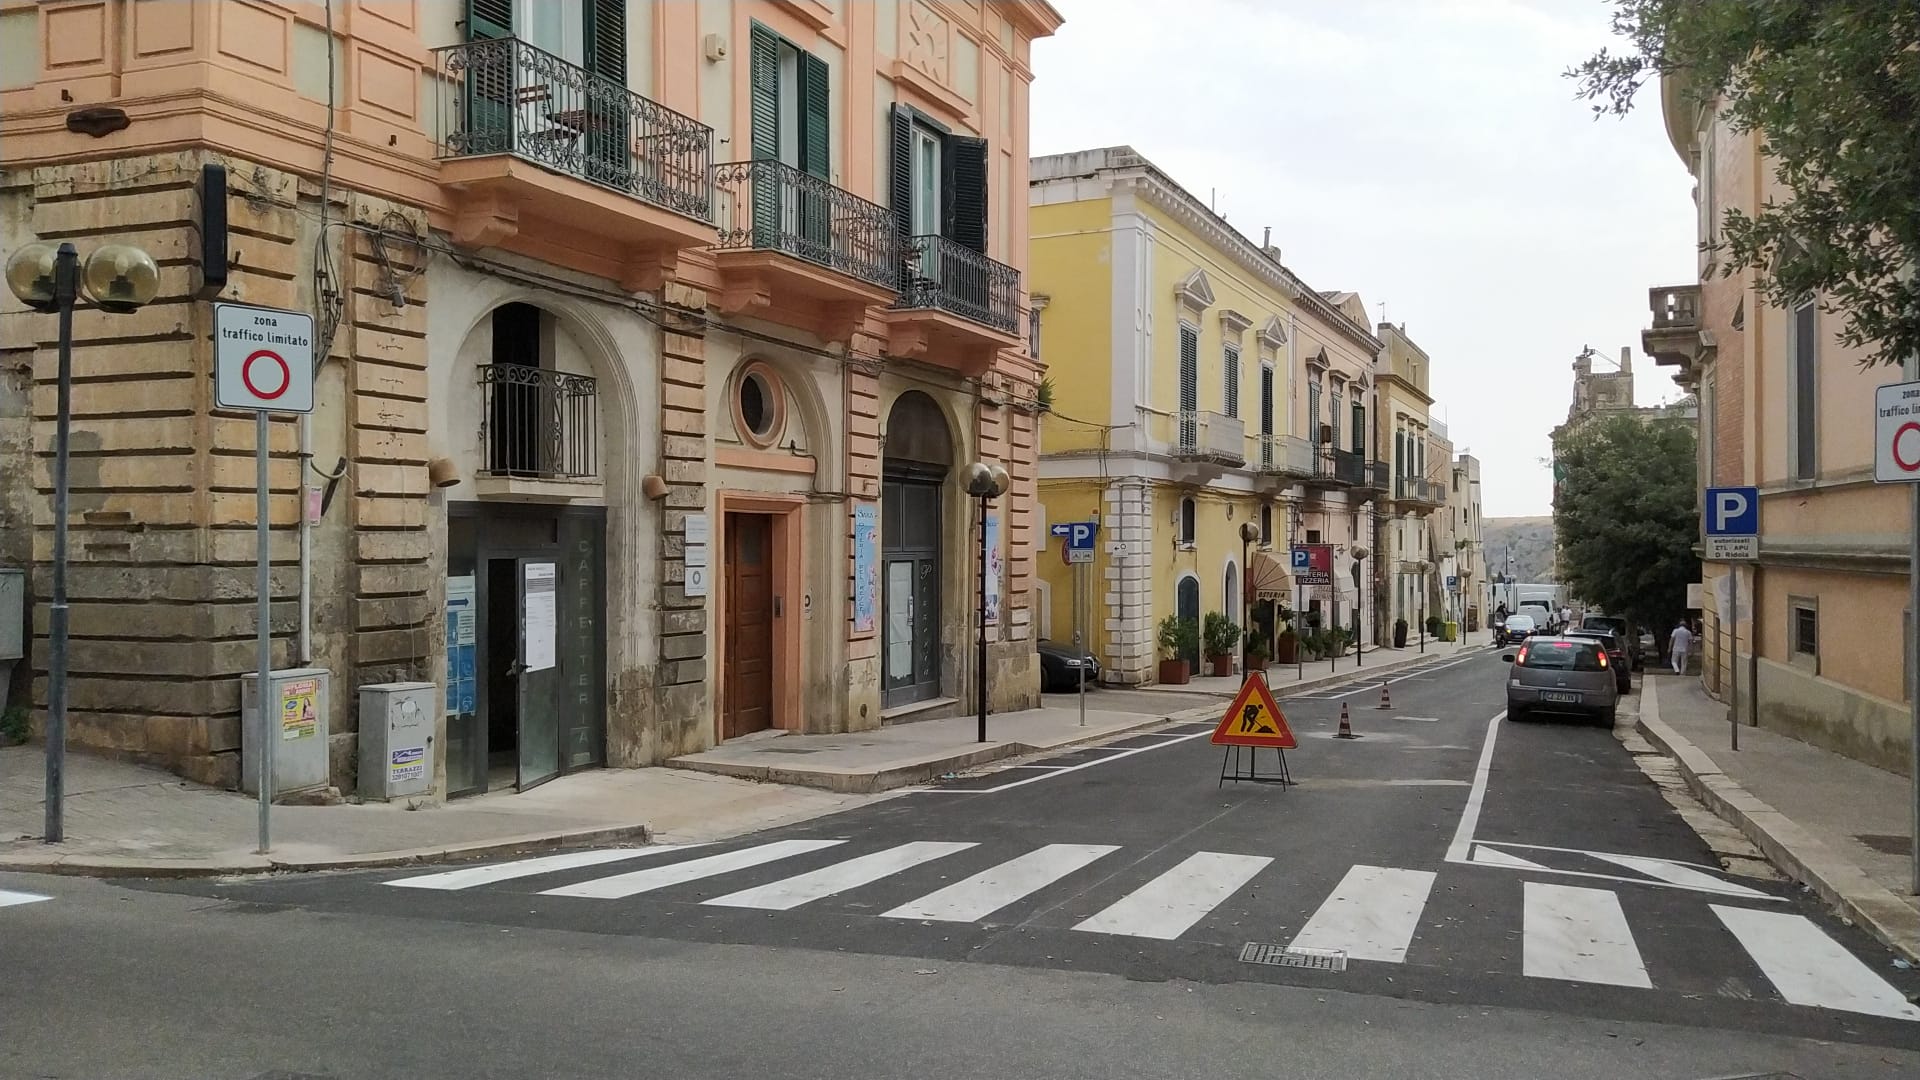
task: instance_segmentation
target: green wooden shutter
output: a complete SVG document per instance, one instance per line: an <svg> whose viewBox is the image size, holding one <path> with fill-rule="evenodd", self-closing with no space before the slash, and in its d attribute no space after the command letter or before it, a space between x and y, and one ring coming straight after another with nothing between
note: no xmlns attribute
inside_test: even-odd
<svg viewBox="0 0 1920 1080"><path fill-rule="evenodd" d="M585 4L586 57L589 70L616 83L623 88L627 86L627 59L626 0L582 0Z"/></svg>
<svg viewBox="0 0 1920 1080"><path fill-rule="evenodd" d="M912 221L912 114L910 108L897 103L891 106L889 122L889 201L902 254L900 291L911 294L914 284L909 268L913 263L906 257L911 251L909 241L913 234Z"/></svg>
<svg viewBox="0 0 1920 1080"><path fill-rule="evenodd" d="M507 38L513 36L513 0L467 0L466 27L468 40Z"/></svg>
<svg viewBox="0 0 1920 1080"><path fill-rule="evenodd" d="M1183 324L1179 330L1179 411L1178 422L1179 446L1190 449L1197 445L1197 399L1199 335L1197 329Z"/></svg>
<svg viewBox="0 0 1920 1080"><path fill-rule="evenodd" d="M801 129L801 166L808 174L828 180L831 176L829 69L825 61L811 54L801 53L799 68L800 92L803 111Z"/></svg>
<svg viewBox="0 0 1920 1080"><path fill-rule="evenodd" d="M630 111L625 93L586 95L584 103L591 119L586 140L588 178L623 190L634 191L640 179L658 177L660 161L636 161L629 148L633 145ZM623 91L627 89L626 25L626 0L579 0L584 4L585 56L587 71Z"/></svg>
<svg viewBox="0 0 1920 1080"><path fill-rule="evenodd" d="M763 25L755 21L750 28L750 157L754 160L779 160L779 36Z"/></svg>
<svg viewBox="0 0 1920 1080"><path fill-rule="evenodd" d="M988 145L985 139L949 135L946 139L943 153L946 234L949 239L981 253L987 251L988 185L987 179Z"/></svg>

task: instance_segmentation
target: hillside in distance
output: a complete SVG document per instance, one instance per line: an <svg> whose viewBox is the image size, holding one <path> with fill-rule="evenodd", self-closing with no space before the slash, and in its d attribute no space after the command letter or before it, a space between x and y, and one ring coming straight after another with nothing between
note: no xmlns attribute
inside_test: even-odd
<svg viewBox="0 0 1920 1080"><path fill-rule="evenodd" d="M1553 522L1550 516L1531 517L1488 518L1483 521L1483 536L1487 569L1489 575L1510 574L1515 581L1525 583L1553 582L1554 548Z"/></svg>

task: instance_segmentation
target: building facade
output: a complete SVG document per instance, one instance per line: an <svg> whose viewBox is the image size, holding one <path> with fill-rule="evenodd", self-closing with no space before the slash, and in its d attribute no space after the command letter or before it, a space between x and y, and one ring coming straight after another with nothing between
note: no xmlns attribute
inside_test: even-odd
<svg viewBox="0 0 1920 1080"><path fill-rule="evenodd" d="M1897 772L1912 769L1907 698L1912 683L1907 554L1909 496L1904 486L1873 483L1872 419L1876 386L1902 379L1897 369L1861 367L1862 351L1840 340L1844 316L1815 296L1786 310L1768 302L1750 270L1726 274L1703 248L1695 281L1650 289L1651 325L1643 334L1645 350L1697 395L1701 485L1759 487L1761 551L1756 563L1703 563L1703 677L1710 692L1725 700L1737 685L1742 719ZM1699 104L1671 77L1661 87L1668 138L1695 180L1699 241L1713 239L1728 208L1754 213L1764 202L1788 198L1762 154L1760 134L1731 128L1716 103Z"/></svg>
<svg viewBox="0 0 1920 1080"><path fill-rule="evenodd" d="M252 670L252 424L211 402L210 299L312 312L320 343L314 414L271 423L275 664L331 671L330 784L355 785L358 685L419 679L449 692L434 742L435 792L451 795L535 784L576 767L651 764L756 730L844 731L971 706L980 545L990 547L986 615L993 709L1038 701L1030 625L1039 371L1025 336L1029 46L1061 22L1044 1L337 0L323 4L56 2L0 4L0 102L9 138L0 191L0 241L138 242L161 262L162 295L132 316L83 309L75 322L72 739L225 785L238 779L241 675ZM8 484L6 557L35 563L38 598L47 596L54 323L6 297L0 348L32 374L0 449ZM1008 469L1010 490L982 505L962 490L961 471L975 461ZM206 246L229 256L224 282L209 273Z"/></svg>
<svg viewBox="0 0 1920 1080"><path fill-rule="evenodd" d="M1484 626L1491 609L1485 600L1489 581L1483 541L1481 472L1479 459L1469 454L1459 454L1452 463L1445 513L1452 533L1453 569L1449 586L1451 616L1469 630L1477 630Z"/></svg>
<svg viewBox="0 0 1920 1080"><path fill-rule="evenodd" d="M1359 624L1354 550L1371 545L1375 470L1373 360L1381 345L1366 328L1359 300L1314 292L1281 263L1278 250L1245 237L1129 146L1036 158L1031 167L1031 270L1039 354L1053 386L1052 410L1042 420L1040 491L1047 521L1098 520L1102 540L1092 568L1091 643L1108 681L1135 685L1156 677L1156 627L1167 617L1196 620L1219 611L1272 642L1278 608L1316 611L1327 626ZM1040 625L1043 635L1065 641L1073 634L1072 575L1054 541L1042 535ZM1333 584L1301 590L1291 577L1284 552L1292 541L1336 545Z"/></svg>
<svg viewBox="0 0 1920 1080"><path fill-rule="evenodd" d="M1374 370L1380 396L1383 441L1390 424L1392 449L1387 461L1390 471L1378 527L1375 617L1383 635L1390 635L1402 619L1416 636L1424 614L1438 613L1438 604L1429 602L1439 568L1436 562L1430 517L1445 500L1445 486L1431 481L1430 476L1452 459L1450 453L1440 456L1436 424L1429 411L1433 401L1430 392L1431 359L1408 334L1404 325L1381 322L1374 330L1382 345Z"/></svg>

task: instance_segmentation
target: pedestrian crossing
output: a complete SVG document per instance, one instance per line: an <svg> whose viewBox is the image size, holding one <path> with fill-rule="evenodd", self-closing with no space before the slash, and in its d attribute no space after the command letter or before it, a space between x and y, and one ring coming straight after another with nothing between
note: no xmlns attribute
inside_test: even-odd
<svg viewBox="0 0 1920 1080"><path fill-rule="evenodd" d="M44 895L10 890L0 889L0 908L24 905L52 899Z"/></svg>
<svg viewBox="0 0 1920 1080"><path fill-rule="evenodd" d="M1354 864L1310 910L1289 937L1283 930L1298 918L1266 898L1300 886L1272 856L1197 850L1179 858L1106 844L1053 843L1006 853L974 841L917 840L877 847L840 838L794 838L722 849L722 845L670 845L571 852L384 880L382 884L421 893L503 889L574 901L617 901L654 893L668 903L775 913L816 906L906 923L1028 925L1117 938L1239 947L1248 940L1282 941L1289 950L1386 965L1441 964L1436 938L1455 920L1435 914L1436 871ZM1790 911L1713 902L1699 929L1727 935L1726 945L1750 962L1786 1003L1920 1021L1920 1007L1809 918ZM1644 990L1661 989L1660 965L1651 966L1619 888L1529 879L1521 882L1519 973L1529 979ZM1731 886L1708 872L1656 859L1614 855L1612 863L1644 875L1646 887L1688 875ZM1693 948L1698 942L1681 943L1642 907L1637 929L1658 948ZM1707 893L1715 901L1748 898L1722 891Z"/></svg>

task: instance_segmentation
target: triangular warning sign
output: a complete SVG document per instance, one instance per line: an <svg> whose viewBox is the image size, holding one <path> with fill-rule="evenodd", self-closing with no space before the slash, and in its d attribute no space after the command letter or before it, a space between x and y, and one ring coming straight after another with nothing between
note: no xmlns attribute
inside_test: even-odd
<svg viewBox="0 0 1920 1080"><path fill-rule="evenodd" d="M1210 739L1211 744L1289 749L1297 746L1294 736L1261 675L1256 672L1250 674Z"/></svg>

